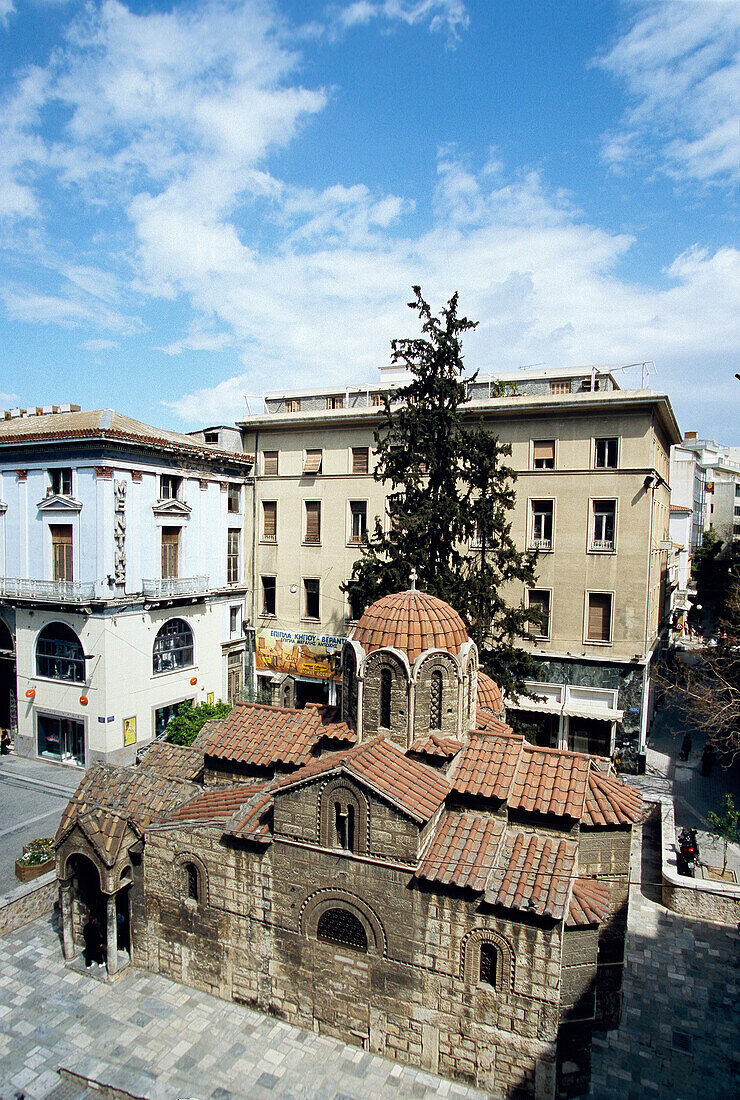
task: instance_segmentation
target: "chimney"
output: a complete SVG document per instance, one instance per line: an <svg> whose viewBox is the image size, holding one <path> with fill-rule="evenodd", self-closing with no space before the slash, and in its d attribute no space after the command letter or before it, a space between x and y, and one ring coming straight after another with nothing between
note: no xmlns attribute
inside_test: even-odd
<svg viewBox="0 0 740 1100"><path fill-rule="evenodd" d="M695 431L691 431L689 432L685 432L684 439L688 441L691 440L696 440L698 437L698 433Z"/></svg>

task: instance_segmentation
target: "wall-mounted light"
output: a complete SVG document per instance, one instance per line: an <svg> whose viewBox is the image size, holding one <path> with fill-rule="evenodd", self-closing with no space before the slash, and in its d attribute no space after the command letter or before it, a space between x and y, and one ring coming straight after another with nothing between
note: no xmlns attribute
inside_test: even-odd
<svg viewBox="0 0 740 1100"><path fill-rule="evenodd" d="M31 699L35 697L36 692L34 688L30 688L26 690L25 694L26 698Z"/></svg>
<svg viewBox="0 0 740 1100"><path fill-rule="evenodd" d="M87 706L89 702L88 696L82 695L79 697L79 701L82 706Z"/></svg>
<svg viewBox="0 0 740 1100"><path fill-rule="evenodd" d="M197 683L197 677L191 677L190 680L190 685L194 687Z"/></svg>

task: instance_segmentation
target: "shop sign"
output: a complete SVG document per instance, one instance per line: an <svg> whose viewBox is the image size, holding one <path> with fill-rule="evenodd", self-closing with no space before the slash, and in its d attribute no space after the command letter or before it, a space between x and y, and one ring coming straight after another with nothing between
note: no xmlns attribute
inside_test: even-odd
<svg viewBox="0 0 740 1100"><path fill-rule="evenodd" d="M297 675L315 679L341 681L340 659L345 637L286 631L275 629L257 628L256 633L256 671L269 671Z"/></svg>

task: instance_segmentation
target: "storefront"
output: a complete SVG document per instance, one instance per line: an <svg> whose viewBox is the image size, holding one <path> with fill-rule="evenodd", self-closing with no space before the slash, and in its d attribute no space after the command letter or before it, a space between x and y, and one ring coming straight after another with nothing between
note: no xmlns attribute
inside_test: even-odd
<svg viewBox="0 0 740 1100"><path fill-rule="evenodd" d="M507 701L507 712L514 728L534 744L603 756L611 757L615 750L616 724L623 719L623 711L616 708L618 692L614 690L558 684L528 682L526 687L538 697L530 700L521 695L516 704Z"/></svg>
<svg viewBox="0 0 740 1100"><path fill-rule="evenodd" d="M309 703L324 703L332 705L338 703L338 687L341 683L340 659L345 637L272 629L258 629L255 633L255 670L257 685L270 691L274 699L282 706L302 707Z"/></svg>

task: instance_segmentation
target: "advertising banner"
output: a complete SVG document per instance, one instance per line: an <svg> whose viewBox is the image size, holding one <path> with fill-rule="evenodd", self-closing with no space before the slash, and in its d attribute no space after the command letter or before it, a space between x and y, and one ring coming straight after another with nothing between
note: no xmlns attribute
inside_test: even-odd
<svg viewBox="0 0 740 1100"><path fill-rule="evenodd" d="M342 636L330 636L263 628L257 628L256 633L256 671L269 671L291 674L315 679L341 681L340 661L342 647L346 639Z"/></svg>

